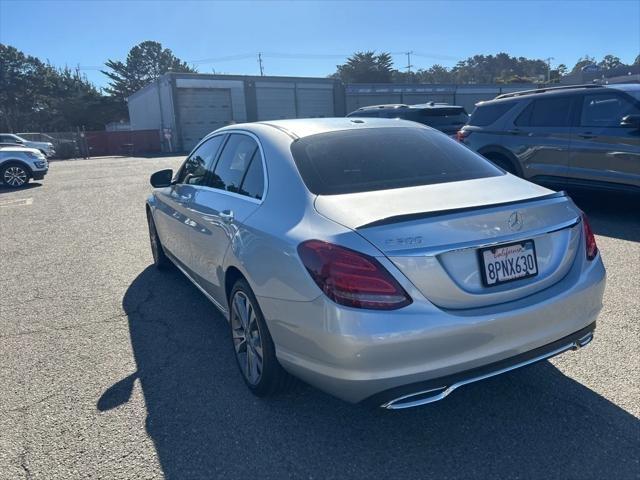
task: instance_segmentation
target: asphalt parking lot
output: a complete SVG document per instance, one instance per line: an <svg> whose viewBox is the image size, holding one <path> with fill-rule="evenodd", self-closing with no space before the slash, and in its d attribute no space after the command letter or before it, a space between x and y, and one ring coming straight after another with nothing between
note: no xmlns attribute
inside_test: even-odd
<svg viewBox="0 0 640 480"><path fill-rule="evenodd" d="M177 271L161 273L152 268L143 203L150 189L147 176L157 169L179 166L180 158L114 158L55 162L44 182L16 191L0 189L0 478L105 478L395 478L640 478L640 206L637 200L596 195L582 195L577 201L590 216L608 272L607 291L595 339L589 347L525 369L457 390L445 401L413 410L389 412L346 404L304 385L289 394L265 401L251 396L237 373L226 323L204 296Z"/></svg>

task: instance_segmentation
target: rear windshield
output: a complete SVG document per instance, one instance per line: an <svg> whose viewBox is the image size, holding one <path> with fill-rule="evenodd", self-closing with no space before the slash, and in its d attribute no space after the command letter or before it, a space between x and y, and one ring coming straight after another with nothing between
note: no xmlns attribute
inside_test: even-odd
<svg viewBox="0 0 640 480"><path fill-rule="evenodd" d="M507 103L498 103L483 105L478 105L473 112L469 120L469 125L474 126L486 126L492 124L509 110L517 103L513 102L509 102Z"/></svg>
<svg viewBox="0 0 640 480"><path fill-rule="evenodd" d="M465 124L468 119L468 115L463 107L459 107L455 108L424 109L420 111L420 121L428 125L435 126L441 126Z"/></svg>
<svg viewBox="0 0 640 480"><path fill-rule="evenodd" d="M503 172L471 150L440 133L421 128L409 127L369 128L329 132L305 137L292 143L291 150L298 169L308 189L314 194L323 195L341 194L435 184L503 175Z"/></svg>

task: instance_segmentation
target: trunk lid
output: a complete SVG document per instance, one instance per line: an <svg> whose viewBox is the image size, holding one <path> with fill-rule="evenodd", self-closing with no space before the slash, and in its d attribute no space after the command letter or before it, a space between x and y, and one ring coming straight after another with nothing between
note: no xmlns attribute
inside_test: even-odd
<svg viewBox="0 0 640 480"><path fill-rule="evenodd" d="M343 195L318 196L315 203L319 213L354 230L382 251L422 293L431 302L443 308L459 309L480 307L515 300L549 287L567 274L579 249L581 235L580 214L569 198L510 175L417 187ZM532 276L488 287L483 277L479 249L518 242L533 240L538 272Z"/></svg>

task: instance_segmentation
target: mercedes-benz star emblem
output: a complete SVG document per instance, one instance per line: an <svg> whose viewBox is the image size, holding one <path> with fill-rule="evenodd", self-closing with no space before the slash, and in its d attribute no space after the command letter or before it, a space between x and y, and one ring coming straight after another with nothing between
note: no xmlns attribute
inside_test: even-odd
<svg viewBox="0 0 640 480"><path fill-rule="evenodd" d="M514 211L510 216L508 220L508 224L510 229L514 231L518 231L522 228L523 224L523 217L521 212L517 211Z"/></svg>

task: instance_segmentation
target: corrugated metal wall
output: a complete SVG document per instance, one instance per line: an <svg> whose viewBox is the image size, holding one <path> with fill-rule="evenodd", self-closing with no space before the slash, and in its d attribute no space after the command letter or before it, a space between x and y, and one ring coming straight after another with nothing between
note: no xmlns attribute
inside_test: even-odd
<svg viewBox="0 0 640 480"><path fill-rule="evenodd" d="M410 104L425 103L431 101L464 106L470 113L474 108L477 102L492 99L502 93L536 88L536 84L510 85L437 85L415 84L347 84L346 89L346 109L348 113L364 106L380 104L392 104L397 103Z"/></svg>

